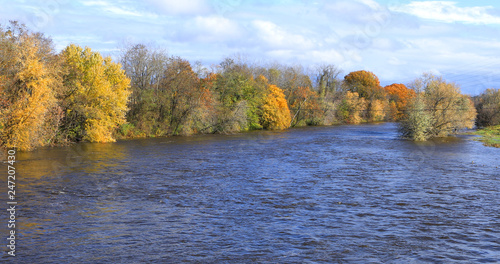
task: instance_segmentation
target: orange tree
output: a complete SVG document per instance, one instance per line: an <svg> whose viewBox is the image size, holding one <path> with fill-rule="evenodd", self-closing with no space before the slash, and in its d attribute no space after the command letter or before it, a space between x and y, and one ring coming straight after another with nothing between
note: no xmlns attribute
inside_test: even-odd
<svg viewBox="0 0 500 264"><path fill-rule="evenodd" d="M362 117L369 121L382 121L385 117L386 107L387 103L386 94L385 90L380 86L380 82L377 76L373 72L361 70L350 73L344 77L344 90L353 93L357 93L360 98L366 99L367 103L367 110Z"/></svg>
<svg viewBox="0 0 500 264"><path fill-rule="evenodd" d="M410 99L412 99L416 94L414 90L408 88L403 84L399 84L395 83L384 87L385 90L388 95L390 110L391 118L396 121L400 119L403 115L403 111L405 110Z"/></svg>
<svg viewBox="0 0 500 264"><path fill-rule="evenodd" d="M380 82L378 78L373 72L361 70L361 71L352 72L345 76L344 79L345 89L349 91L358 93L360 97L366 98L367 100L376 99L381 99L384 95L384 91L380 85Z"/></svg>
<svg viewBox="0 0 500 264"><path fill-rule="evenodd" d="M262 83L266 85L266 94L263 101L262 110L261 123L264 129L279 130L287 129L290 125L291 119L290 112L287 101L283 92L284 91L275 85L268 84L266 78L260 75L257 81Z"/></svg>

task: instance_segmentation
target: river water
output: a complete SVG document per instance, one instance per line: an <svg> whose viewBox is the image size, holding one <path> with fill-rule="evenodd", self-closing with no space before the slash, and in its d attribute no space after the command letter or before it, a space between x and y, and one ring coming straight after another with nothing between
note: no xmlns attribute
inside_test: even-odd
<svg viewBox="0 0 500 264"><path fill-rule="evenodd" d="M260 131L231 135L216 135L130 140L107 144L78 144L68 147L40 149L34 152L17 154L17 234L15 259L3 253L2 260L16 260L21 263L496 263L500 262L500 149L487 147L465 136L420 143L399 139L396 125L391 123L348 126L312 127L279 132ZM0 225L5 249L7 233L7 215L3 212L4 224ZM6 195L2 195L1 204L6 204ZM0 180L3 187L7 185L5 177Z"/></svg>

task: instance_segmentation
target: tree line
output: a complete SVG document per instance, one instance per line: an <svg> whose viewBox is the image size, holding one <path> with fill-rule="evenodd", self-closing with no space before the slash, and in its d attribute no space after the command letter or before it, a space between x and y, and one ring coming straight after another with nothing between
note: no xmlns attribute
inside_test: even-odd
<svg viewBox="0 0 500 264"><path fill-rule="evenodd" d="M499 124L499 90L488 90L482 95L474 99L460 93L458 86L433 75L425 74L409 85L395 84L382 87L375 73L361 70L349 73L342 78L342 71L334 65L319 65L312 69L297 65L290 66L277 63L265 65L253 64L237 56L229 57L207 69L200 63L192 64L183 58L172 56L162 49L142 44L131 44L123 49L117 63L95 51L72 44L57 54L50 38L38 32L32 32L16 22L12 22L6 27L0 27L0 144L4 147L16 147L24 151L42 146L82 141L95 142L109 142L119 138L148 137L213 133L232 133L259 129L280 130L298 126L344 124L355 124L363 122L399 121L402 135L415 140L421 140L448 135L473 126L478 112L478 126Z"/></svg>

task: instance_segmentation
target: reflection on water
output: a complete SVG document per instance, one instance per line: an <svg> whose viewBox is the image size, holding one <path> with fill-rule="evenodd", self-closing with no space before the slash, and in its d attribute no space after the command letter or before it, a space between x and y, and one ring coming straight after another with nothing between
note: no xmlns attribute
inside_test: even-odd
<svg viewBox="0 0 500 264"><path fill-rule="evenodd" d="M18 259L30 263L151 263L228 263L326 263L337 262L376 263L385 262L433 263L450 262L477 263L500 262L500 204L499 149L485 147L464 137L442 139L423 143L416 143L399 139L394 123L368 125L306 128L280 132L256 132L225 136L216 135L133 140L107 144L79 144L64 148L51 148L18 155L19 224ZM0 225L0 233L7 234L6 226Z"/></svg>

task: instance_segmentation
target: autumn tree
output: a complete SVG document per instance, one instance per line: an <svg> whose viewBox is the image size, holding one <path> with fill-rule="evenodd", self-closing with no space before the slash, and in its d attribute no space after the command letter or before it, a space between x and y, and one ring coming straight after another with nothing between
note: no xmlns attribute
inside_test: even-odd
<svg viewBox="0 0 500 264"><path fill-rule="evenodd" d="M358 96L360 95L356 92L347 91L344 96L337 109L337 118L342 122L352 124L357 124L363 121L362 117L364 112L366 112L367 108L367 103L365 98Z"/></svg>
<svg viewBox="0 0 500 264"><path fill-rule="evenodd" d="M316 85L319 95L324 98L331 96L336 92L340 92L341 82L338 77L342 71L335 66L330 64L331 65L320 65L316 67Z"/></svg>
<svg viewBox="0 0 500 264"><path fill-rule="evenodd" d="M130 94L129 88L130 80L126 76L121 68L120 64L112 62L110 57L103 58L98 52L94 52L88 47L84 49L76 45L71 44L62 51L61 55L63 59L64 75L64 89L60 96L60 102L65 114L62 125L62 131L70 141L76 141L83 140L93 142L109 142L115 140L113 134L117 127L125 122L125 116L127 109L127 101Z"/></svg>
<svg viewBox="0 0 500 264"><path fill-rule="evenodd" d="M387 110L388 106L387 100L377 99L372 99L369 104L368 115L369 117L371 122L380 122L385 120Z"/></svg>
<svg viewBox="0 0 500 264"><path fill-rule="evenodd" d="M374 73L367 71L361 70L363 71L358 71L352 72L344 77L344 89L353 93L357 93L361 97L366 99L367 103L367 107L366 116L363 116L366 120L371 121L381 121L384 119L388 104L385 91L380 85L380 82L378 78Z"/></svg>
<svg viewBox="0 0 500 264"><path fill-rule="evenodd" d="M300 86L295 89L292 92L289 96L289 99L292 116L292 120L291 125L294 126L317 125L321 124L322 119L323 111L320 104L319 97L316 91L312 90L309 86Z"/></svg>
<svg viewBox="0 0 500 264"><path fill-rule="evenodd" d="M120 57L120 61L127 77L131 79L131 95L128 104L129 110L127 113L127 121L139 130L138 134L150 134L153 129L163 130L157 122L158 118L156 108L158 101L159 85L169 61L169 57L165 51L159 48L155 48L144 44L130 44L123 49Z"/></svg>
<svg viewBox="0 0 500 264"><path fill-rule="evenodd" d="M200 99L198 105L194 110L192 115L191 122L192 122L191 127L193 133L212 133L216 132L215 128L217 127L218 118L218 114L217 110L218 106L218 102L214 94L214 87L217 81L218 75L214 73L208 73L205 77L200 79Z"/></svg>
<svg viewBox="0 0 500 264"><path fill-rule="evenodd" d="M488 89L482 93L482 94L475 98L475 105L478 113L476 123L478 127L495 126L500 124L500 89Z"/></svg>
<svg viewBox="0 0 500 264"><path fill-rule="evenodd" d="M265 129L276 130L282 130L288 128L290 125L291 120L290 111L286 100L283 91L278 87L276 85L268 84L266 79L262 76L258 77L258 82L262 82L267 88L266 94L264 100L262 107L262 114L261 121L262 125Z"/></svg>
<svg viewBox="0 0 500 264"><path fill-rule="evenodd" d="M214 94L219 102L218 109L218 121L214 131L222 133L228 133L262 128L259 118L259 108L262 104L266 91L266 86L257 84L250 68L245 62L234 58L226 58L220 65L217 79L214 87Z"/></svg>
<svg viewBox="0 0 500 264"><path fill-rule="evenodd" d="M431 137L433 137L431 133L433 124L433 118L431 113L427 107L423 93L419 93L407 103L407 109L405 109L404 114L399 120L399 129L402 136L409 139L417 141L425 141Z"/></svg>
<svg viewBox="0 0 500 264"><path fill-rule="evenodd" d="M159 115L159 121L168 124L168 135L177 135L183 131L189 134L190 128L186 123L204 95L201 89L199 80L195 72L193 71L189 62L178 57L171 57L159 85L159 90L158 97L159 105L158 109Z"/></svg>
<svg viewBox="0 0 500 264"><path fill-rule="evenodd" d="M2 146L9 147L16 147L22 150L29 150L52 143L56 135L61 115L61 111L57 104L55 95L61 84L59 76L59 65L50 39L39 33L30 32L26 27L14 21L5 29L0 27L0 141Z"/></svg>
<svg viewBox="0 0 500 264"><path fill-rule="evenodd" d="M417 96L411 99L404 116L401 120L401 130L403 135L415 140L424 140L435 137L443 137L457 132L463 129L473 127L476 115L476 111L470 98L460 93L460 89L456 84L447 82L441 77L437 77L430 74L424 74L422 77L413 82L411 86L416 92Z"/></svg>
<svg viewBox="0 0 500 264"><path fill-rule="evenodd" d="M373 72L361 70L350 73L344 77L344 89L354 93L355 92L359 94L359 96L364 98L368 100L375 99L384 99L385 94L381 86L378 78Z"/></svg>
<svg viewBox="0 0 500 264"><path fill-rule="evenodd" d="M384 87L385 90L388 96L389 103L390 107L390 111L391 119L397 121L403 116L403 112L407 107L408 102L416 95L414 90L408 88L403 84L399 84L395 83Z"/></svg>

